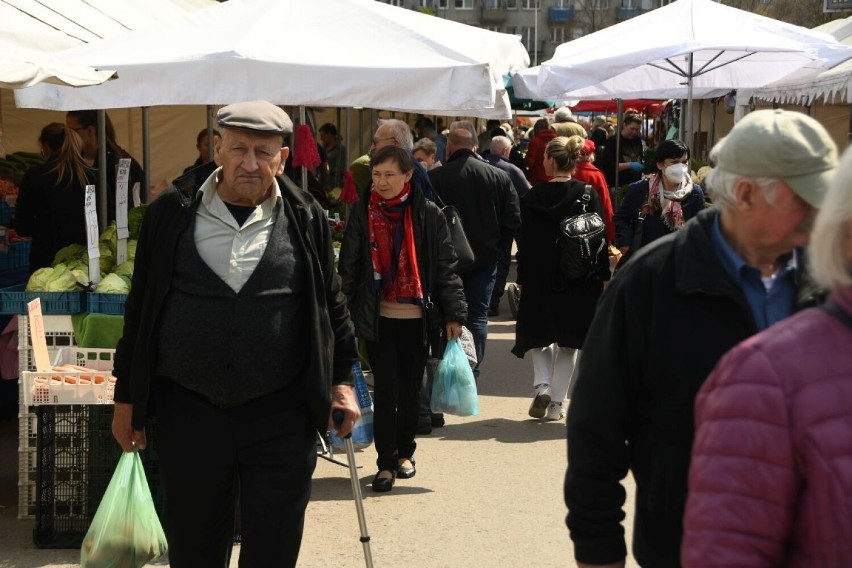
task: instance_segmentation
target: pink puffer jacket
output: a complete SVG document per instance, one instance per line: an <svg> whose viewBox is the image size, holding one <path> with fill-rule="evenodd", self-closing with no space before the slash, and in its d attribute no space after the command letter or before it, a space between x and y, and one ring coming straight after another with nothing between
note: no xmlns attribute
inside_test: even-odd
<svg viewBox="0 0 852 568"><path fill-rule="evenodd" d="M696 398L696 434L689 477L689 495L685 514L682 559L684 567L788 566L793 567L852 567L852 328L821 309L809 309L783 321L733 348L719 363ZM852 288L835 292L830 299L852 314Z"/></svg>

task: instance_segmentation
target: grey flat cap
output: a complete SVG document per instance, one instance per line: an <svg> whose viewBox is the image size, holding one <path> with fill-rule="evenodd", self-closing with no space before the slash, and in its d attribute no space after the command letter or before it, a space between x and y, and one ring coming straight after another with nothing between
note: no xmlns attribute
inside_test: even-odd
<svg viewBox="0 0 852 568"><path fill-rule="evenodd" d="M266 101L250 101L231 104L223 107L217 112L217 120L220 127L227 128L233 128L251 131L264 134L273 135L278 134L286 137L292 133L293 125L289 116L281 108Z"/></svg>

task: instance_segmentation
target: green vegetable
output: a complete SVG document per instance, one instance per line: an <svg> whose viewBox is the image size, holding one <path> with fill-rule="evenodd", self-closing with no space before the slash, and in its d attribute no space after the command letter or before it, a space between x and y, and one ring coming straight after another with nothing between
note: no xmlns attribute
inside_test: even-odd
<svg viewBox="0 0 852 568"><path fill-rule="evenodd" d="M131 209L128 213L128 221L129 239L138 239L139 233L147 208L147 204L143 204Z"/></svg>
<svg viewBox="0 0 852 568"><path fill-rule="evenodd" d="M26 290L32 292L55 292L74 291L78 289L78 284L74 274L63 264L59 264L52 268L43 268L38 270L32 274L26 286Z"/></svg>
<svg viewBox="0 0 852 568"><path fill-rule="evenodd" d="M56 253L52 266L63 264L69 265L74 261L85 260L87 263L87 250L84 245L76 244L72 244L62 248Z"/></svg>
<svg viewBox="0 0 852 568"><path fill-rule="evenodd" d="M113 274L131 279L133 273L134 265L133 261L127 261L115 267Z"/></svg>
<svg viewBox="0 0 852 568"><path fill-rule="evenodd" d="M102 293L108 293L127 294L130 290L129 280L121 276L114 274L107 274L95 288L95 292Z"/></svg>

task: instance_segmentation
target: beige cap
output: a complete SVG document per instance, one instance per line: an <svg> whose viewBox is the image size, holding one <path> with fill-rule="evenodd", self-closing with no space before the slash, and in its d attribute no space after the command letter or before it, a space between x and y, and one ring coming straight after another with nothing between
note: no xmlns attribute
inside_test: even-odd
<svg viewBox="0 0 852 568"><path fill-rule="evenodd" d="M814 207L820 207L837 164L838 156L836 145L823 126L814 119L802 113L777 109L752 111L736 124L728 135L720 140L711 150L710 159L723 171L746 176L776 178L783 180L796 194Z"/></svg>

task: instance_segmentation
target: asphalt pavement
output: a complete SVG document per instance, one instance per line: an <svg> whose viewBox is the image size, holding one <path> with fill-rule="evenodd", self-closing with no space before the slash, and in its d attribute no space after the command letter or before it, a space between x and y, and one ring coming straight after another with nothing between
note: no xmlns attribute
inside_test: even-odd
<svg viewBox="0 0 852 568"><path fill-rule="evenodd" d="M574 566L572 546L564 521L566 510L562 495L562 483L567 463L564 421L548 422L532 419L527 415L532 389L532 365L529 358L521 360L509 353L514 341L514 327L504 295L500 316L491 318L486 355L479 380L480 415L473 417L446 416L446 425L418 439L417 474L413 479L399 479L390 493L376 494L368 487L375 472L376 451L372 446L356 453L372 556L375 567L436 568L467 568L490 567L513 568ZM349 567L364 566L364 552L347 468L320 458L314 478L312 498L309 505L299 566L304 568ZM33 520L17 519L17 417L0 423L0 568L65 567L79 565L79 550L47 550L35 548L32 537ZM627 534L632 523L633 483L628 480ZM231 566L238 566L239 546L235 546ZM345 461L343 452L333 456ZM627 567L637 566L630 558Z"/></svg>

